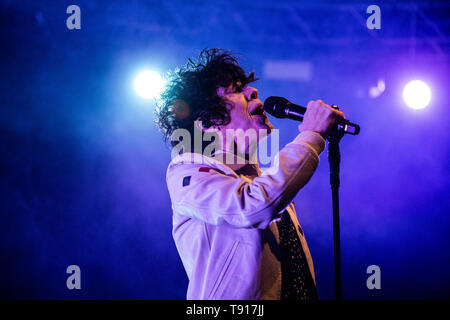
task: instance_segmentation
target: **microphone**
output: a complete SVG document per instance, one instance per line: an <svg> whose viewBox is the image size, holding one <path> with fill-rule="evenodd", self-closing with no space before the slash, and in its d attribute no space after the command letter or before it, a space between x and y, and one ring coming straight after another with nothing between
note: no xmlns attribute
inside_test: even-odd
<svg viewBox="0 0 450 320"><path fill-rule="evenodd" d="M287 118L299 121L303 121L303 117L306 111L305 107L291 103L290 101L282 97L270 96L265 100L264 105L264 110L271 115L277 118ZM337 130L345 133L354 135L358 135L360 131L359 125L352 123L345 119L344 119L337 122Z"/></svg>

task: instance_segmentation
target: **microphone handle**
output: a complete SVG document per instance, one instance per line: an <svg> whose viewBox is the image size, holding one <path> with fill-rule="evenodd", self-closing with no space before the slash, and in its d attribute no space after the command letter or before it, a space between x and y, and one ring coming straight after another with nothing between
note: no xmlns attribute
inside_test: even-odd
<svg viewBox="0 0 450 320"><path fill-rule="evenodd" d="M360 126L349 121L345 119L344 120L338 121L336 125L337 125L337 130L349 134L354 135L358 135L360 131ZM295 111L288 107L285 109L285 113L288 118L302 122L303 120L304 113L307 110L304 107L295 105L296 109L298 109L298 111ZM304 111L303 112L302 114L300 111Z"/></svg>
<svg viewBox="0 0 450 320"><path fill-rule="evenodd" d="M287 108L285 109L285 113L288 118L302 122L303 121L304 111L303 113L297 112L291 109Z"/></svg>

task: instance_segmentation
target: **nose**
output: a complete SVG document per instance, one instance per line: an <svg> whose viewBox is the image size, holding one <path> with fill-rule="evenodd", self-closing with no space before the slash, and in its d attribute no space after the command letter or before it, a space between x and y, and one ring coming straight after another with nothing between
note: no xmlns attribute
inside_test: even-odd
<svg viewBox="0 0 450 320"><path fill-rule="evenodd" d="M253 100L258 99L258 90L255 88L251 87L247 87L245 94L247 101L249 101Z"/></svg>

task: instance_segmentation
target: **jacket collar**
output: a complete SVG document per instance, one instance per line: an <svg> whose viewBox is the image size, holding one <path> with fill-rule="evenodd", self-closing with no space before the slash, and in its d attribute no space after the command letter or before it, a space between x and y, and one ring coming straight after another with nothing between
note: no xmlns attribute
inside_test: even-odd
<svg viewBox="0 0 450 320"><path fill-rule="evenodd" d="M256 176L260 175L260 171L259 166L257 159L256 152L249 162L244 158L231 152L227 151L217 151L213 156L214 159L216 159L229 167L238 174L242 174L252 176Z"/></svg>
<svg viewBox="0 0 450 320"><path fill-rule="evenodd" d="M226 151L218 151L211 156L207 156L197 153L184 153L173 158L170 165L174 165L183 163L198 164L202 164L214 167L218 166L222 167L224 166L231 171L237 174L243 174L249 176L259 176L261 173L257 159L256 154L250 163L242 157Z"/></svg>

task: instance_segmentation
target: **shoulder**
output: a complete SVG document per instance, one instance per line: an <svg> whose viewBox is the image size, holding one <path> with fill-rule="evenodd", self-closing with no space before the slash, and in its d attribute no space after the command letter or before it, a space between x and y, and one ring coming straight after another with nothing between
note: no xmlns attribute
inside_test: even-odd
<svg viewBox="0 0 450 320"><path fill-rule="evenodd" d="M206 185L211 186L223 185L223 183L233 181L237 177L236 173L224 164L210 157L192 153L187 153L176 157L169 163L166 175L166 182L172 202L176 202L190 193L190 197L199 197L206 189Z"/></svg>

